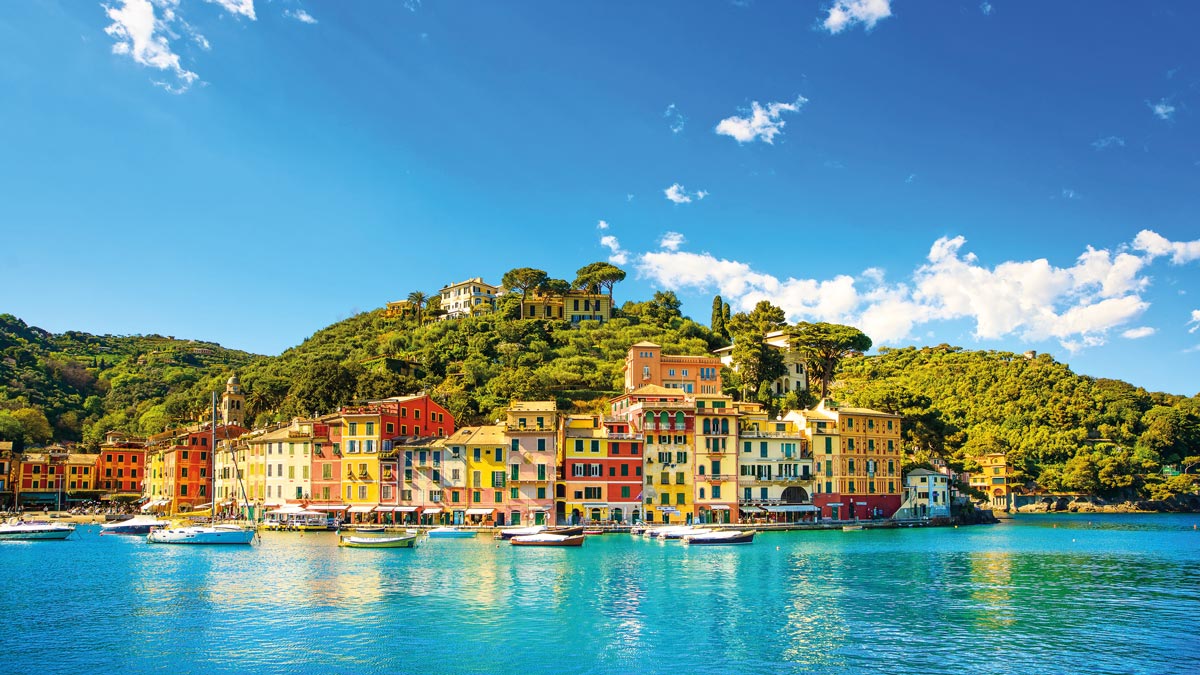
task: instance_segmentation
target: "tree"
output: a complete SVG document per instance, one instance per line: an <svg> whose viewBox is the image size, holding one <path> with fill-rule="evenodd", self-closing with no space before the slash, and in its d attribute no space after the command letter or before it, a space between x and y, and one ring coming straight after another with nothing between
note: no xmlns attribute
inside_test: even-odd
<svg viewBox="0 0 1200 675"><path fill-rule="evenodd" d="M503 287L512 291L520 291L522 295L522 301L526 299L528 291L538 288L544 283L548 276L545 271L526 267L513 269L504 274L501 281Z"/></svg>
<svg viewBox="0 0 1200 675"><path fill-rule="evenodd" d="M578 289L584 290L590 293L599 293L606 289L611 301L613 288L616 283L623 281L626 277L626 272L620 268L608 262L594 262L579 269L573 286Z"/></svg>
<svg viewBox="0 0 1200 675"><path fill-rule="evenodd" d="M787 373L782 352L768 344L762 334L749 332L741 335L735 341L731 355L732 361L741 377L742 384L743 400L750 400L749 395L762 391L765 384L768 394L770 383Z"/></svg>
<svg viewBox="0 0 1200 675"><path fill-rule="evenodd" d="M805 359L810 377L819 377L821 385L821 399L824 400L828 395L829 386L842 360L850 355L864 353L872 347L872 341L868 336L856 328L839 324L802 322L792 329L791 346Z"/></svg>
<svg viewBox="0 0 1200 675"><path fill-rule="evenodd" d="M719 336L728 337L725 321L724 308L724 304L720 295L716 295L713 300L710 326L712 331Z"/></svg>
<svg viewBox="0 0 1200 675"><path fill-rule="evenodd" d="M34 446L43 444L51 440L53 436L53 430L45 414L40 408L25 407L13 411L12 415L22 426L26 446Z"/></svg>
<svg viewBox="0 0 1200 675"><path fill-rule="evenodd" d="M782 309L774 305L770 301L764 300L757 303L753 310L749 313L739 313L733 316L726 324L727 333L736 341L743 335L754 334L765 337L768 333L776 331L786 326L786 315Z"/></svg>
<svg viewBox="0 0 1200 675"><path fill-rule="evenodd" d="M418 325L422 323L423 313L427 298L426 294L420 291L413 291L408 296L407 300L414 305L415 317Z"/></svg>
<svg viewBox="0 0 1200 675"><path fill-rule="evenodd" d="M564 298L570 291L572 286L567 280L547 278L538 288L539 292L548 297Z"/></svg>
<svg viewBox="0 0 1200 675"><path fill-rule="evenodd" d="M289 412L295 415L305 415L330 412L351 401L357 389L358 369L356 365L345 365L333 359L326 358L315 362L299 371L298 375L294 377L288 396Z"/></svg>

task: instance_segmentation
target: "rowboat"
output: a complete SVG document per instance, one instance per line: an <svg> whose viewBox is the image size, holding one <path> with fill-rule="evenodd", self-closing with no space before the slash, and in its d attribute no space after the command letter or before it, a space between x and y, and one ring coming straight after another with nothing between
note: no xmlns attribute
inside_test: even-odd
<svg viewBox="0 0 1200 675"><path fill-rule="evenodd" d="M515 546L543 546L566 547L580 547L584 542L585 538L583 534L571 535L562 535L546 533L540 533L540 534L517 536L510 539L510 543Z"/></svg>
<svg viewBox="0 0 1200 675"><path fill-rule="evenodd" d="M751 544L757 531L751 530L745 531L731 530L718 531L684 536L682 542L689 545L724 545Z"/></svg>
<svg viewBox="0 0 1200 675"><path fill-rule="evenodd" d="M604 534L604 530L600 529L584 529L582 534L589 536L596 536Z"/></svg>
<svg viewBox="0 0 1200 675"><path fill-rule="evenodd" d="M522 536L538 534L546 530L546 527L542 525L533 525L535 526L505 528L498 531L498 539L507 540L515 536Z"/></svg>
<svg viewBox="0 0 1200 675"><path fill-rule="evenodd" d="M406 535L383 537L376 537L340 536L339 546L350 548L413 548L417 539L417 535Z"/></svg>
<svg viewBox="0 0 1200 675"><path fill-rule="evenodd" d="M565 527L556 527L550 528L545 531L548 534L553 534L567 536L583 535L584 530L584 526L567 526Z"/></svg>
<svg viewBox="0 0 1200 675"><path fill-rule="evenodd" d="M475 537L476 532L471 530L462 530L456 527L450 526L432 529L428 531L429 538L471 538Z"/></svg>
<svg viewBox="0 0 1200 675"><path fill-rule="evenodd" d="M845 532L856 531L860 531L864 529L862 525L843 525L841 530Z"/></svg>
<svg viewBox="0 0 1200 675"><path fill-rule="evenodd" d="M0 524L0 541L27 540L63 540L69 537L74 531L74 526L69 524L34 522L20 522L13 524Z"/></svg>

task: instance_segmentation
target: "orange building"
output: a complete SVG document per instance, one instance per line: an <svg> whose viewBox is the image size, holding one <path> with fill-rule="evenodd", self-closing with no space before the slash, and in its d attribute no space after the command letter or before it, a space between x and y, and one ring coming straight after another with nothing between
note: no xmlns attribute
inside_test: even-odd
<svg viewBox="0 0 1200 675"><path fill-rule="evenodd" d="M95 489L103 493L102 499L112 500L135 499L141 496L145 474L145 445L142 439L117 432L110 432L100 446L100 451L96 464Z"/></svg>
<svg viewBox="0 0 1200 675"><path fill-rule="evenodd" d="M627 355L624 369L626 393L647 385L653 385L679 390L688 394L716 395L721 393L721 372L722 364L720 358L709 356L664 355L661 346L644 340L632 345Z"/></svg>

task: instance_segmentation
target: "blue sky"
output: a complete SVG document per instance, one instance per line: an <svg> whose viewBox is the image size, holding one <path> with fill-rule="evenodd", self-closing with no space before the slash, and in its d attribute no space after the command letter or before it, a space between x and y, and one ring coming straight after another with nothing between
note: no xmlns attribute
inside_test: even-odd
<svg viewBox="0 0 1200 675"><path fill-rule="evenodd" d="M1048 351L1083 372L1186 395L1200 391L1200 55L1194 35L1200 12L1196 3L827 1L819 2L494 3L219 0L31 0L0 5L0 228L7 248L0 308L48 330L167 334L273 355L351 313L477 275L496 282L511 267L534 266L569 280L582 264L612 258L631 273L617 299L643 299L657 289L675 290L691 316L707 323L712 295L719 292L739 310L770 298L798 319L859 324L881 345L952 343L970 348Z"/></svg>

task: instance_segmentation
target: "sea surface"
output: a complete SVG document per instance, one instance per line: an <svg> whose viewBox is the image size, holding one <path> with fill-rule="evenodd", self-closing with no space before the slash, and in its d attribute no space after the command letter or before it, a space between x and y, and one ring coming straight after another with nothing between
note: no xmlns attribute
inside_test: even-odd
<svg viewBox="0 0 1200 675"><path fill-rule="evenodd" d="M591 536L582 549L516 548L487 538L423 540L415 550L338 549L333 534L266 533L254 548L148 545L143 538L99 536L96 527L82 527L66 542L0 542L0 673L169 673L173 675L227 673L601 674L882 673L1199 673L1200 655L1200 515L1030 515L992 526L893 530L766 533L744 547L689 547L620 535Z"/></svg>

